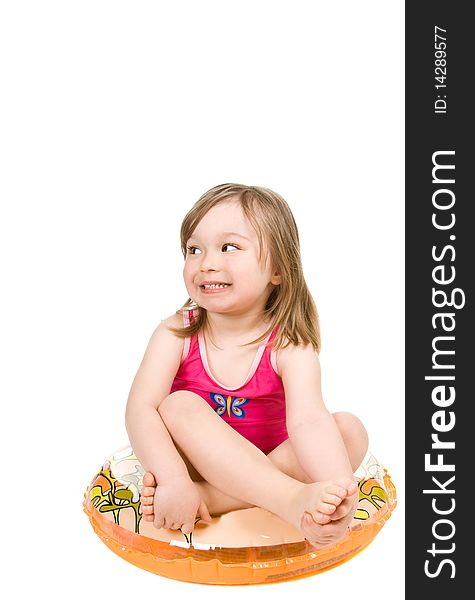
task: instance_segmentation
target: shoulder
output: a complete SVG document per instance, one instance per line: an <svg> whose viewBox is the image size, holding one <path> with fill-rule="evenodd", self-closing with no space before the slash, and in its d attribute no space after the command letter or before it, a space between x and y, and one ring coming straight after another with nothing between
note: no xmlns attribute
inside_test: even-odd
<svg viewBox="0 0 475 600"><path fill-rule="evenodd" d="M183 327L183 317L179 314L176 313L164 319L157 325L151 336L149 344L149 349L153 351L158 349L164 347L169 351L181 351L183 349L184 339L177 336L173 333L172 329Z"/></svg>
<svg viewBox="0 0 475 600"><path fill-rule="evenodd" d="M180 364L185 339L177 337L169 328L180 324L180 315L173 315L161 321L152 333L142 360L133 382L129 396L128 406L145 402L156 408L169 393L171 386Z"/></svg>
<svg viewBox="0 0 475 600"><path fill-rule="evenodd" d="M321 377L319 357L311 343L306 345L290 345L283 349L280 356L281 376L286 398L287 428L292 430L302 422L315 416L315 411L323 407L323 400L321 390Z"/></svg>
<svg viewBox="0 0 475 600"><path fill-rule="evenodd" d="M305 370L310 369L314 372L320 373L320 364L319 357L312 344L302 345L288 344L287 346L276 351L276 364L279 375L283 378L291 376L294 373L300 373Z"/></svg>

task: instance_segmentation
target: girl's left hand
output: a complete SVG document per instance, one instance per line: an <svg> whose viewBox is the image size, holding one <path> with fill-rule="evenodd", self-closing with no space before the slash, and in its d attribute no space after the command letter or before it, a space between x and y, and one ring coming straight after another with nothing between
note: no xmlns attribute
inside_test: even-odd
<svg viewBox="0 0 475 600"><path fill-rule="evenodd" d="M308 513L304 518L308 520L308 523L312 523L313 529L318 529L319 533L311 540L307 540L318 550L323 548L326 546L334 544L341 540L344 536L349 526L341 520L337 521L331 521L324 525L316 524Z"/></svg>
<svg viewBox="0 0 475 600"><path fill-rule="evenodd" d="M322 548L329 545L334 544L343 539L353 519L358 502L357 494L355 497L348 497L343 501L352 504L350 510L345 505L345 515L340 518L336 518L338 509L331 517L332 519L329 523L322 525L315 522L309 513L305 514L304 519L307 519L307 523L312 525L313 530L317 529L318 533L313 539L308 541L318 549Z"/></svg>

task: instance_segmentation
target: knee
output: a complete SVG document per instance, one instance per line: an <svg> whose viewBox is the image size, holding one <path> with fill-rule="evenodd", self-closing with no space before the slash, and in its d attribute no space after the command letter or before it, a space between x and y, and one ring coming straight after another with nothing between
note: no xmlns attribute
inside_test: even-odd
<svg viewBox="0 0 475 600"><path fill-rule="evenodd" d="M338 412L333 414L335 420L342 436L346 444L356 442L361 449L361 451L366 451L368 447L369 441L368 435L366 429L360 419L351 413L347 412Z"/></svg>
<svg viewBox="0 0 475 600"><path fill-rule="evenodd" d="M180 414L183 412L188 412L191 405L203 400L195 393L183 390L184 391L179 390L172 393L165 397L160 404L157 409L161 416L176 414Z"/></svg>

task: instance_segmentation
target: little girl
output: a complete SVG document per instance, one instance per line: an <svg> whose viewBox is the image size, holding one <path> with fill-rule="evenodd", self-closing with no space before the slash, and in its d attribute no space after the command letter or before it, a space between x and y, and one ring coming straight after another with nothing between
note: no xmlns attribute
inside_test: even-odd
<svg viewBox="0 0 475 600"><path fill-rule="evenodd" d="M254 505L267 509L295 526L318 548L342 539L355 512L358 499L356 479L353 474L364 458L368 445L367 433L358 418L348 413L330 414L322 399L319 360L320 338L317 312L302 272L298 232L292 213L283 198L267 188L224 183L206 192L186 215L181 228L182 251L185 257L184 280L189 297L182 309L160 323L154 331L132 385L127 404L126 425L132 448L146 471L141 500L144 519L153 521L157 528L181 529L184 534L192 532L197 515L209 523L211 516Z"/></svg>

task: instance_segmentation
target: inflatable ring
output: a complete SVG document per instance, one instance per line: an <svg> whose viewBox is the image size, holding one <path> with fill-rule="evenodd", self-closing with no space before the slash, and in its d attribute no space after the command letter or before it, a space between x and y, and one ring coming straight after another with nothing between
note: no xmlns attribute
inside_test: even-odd
<svg viewBox="0 0 475 600"><path fill-rule="evenodd" d="M256 507L234 511L215 518L208 525L197 519L193 533L186 535L179 531L154 528L151 522L143 520L140 510L140 493L144 471L130 447L117 452L108 459L89 485L85 494L83 506L95 532L111 550L126 560L144 569L169 578L191 582L213 584L251 584L287 580L317 573L343 563L367 546L381 529L396 505L395 487L383 466L369 453L356 474L361 478L359 485L359 503L352 523L346 535L339 543L317 550L303 538L302 533L270 512Z"/></svg>

